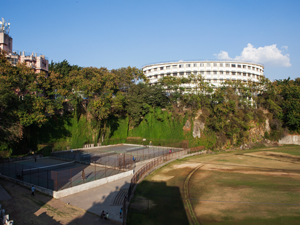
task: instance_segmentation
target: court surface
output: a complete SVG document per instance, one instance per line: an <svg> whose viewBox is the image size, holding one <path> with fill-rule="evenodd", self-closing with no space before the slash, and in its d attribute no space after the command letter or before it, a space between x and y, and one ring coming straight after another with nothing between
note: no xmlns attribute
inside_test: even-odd
<svg viewBox="0 0 300 225"><path fill-rule="evenodd" d="M96 164L92 165L79 163L74 161L68 162L64 160L49 158L41 158L36 160L19 161L7 163L0 164L0 173L10 177L19 179L23 181L49 189L58 191L66 188L71 187L106 177L114 175L125 171L115 167L107 167Z"/></svg>

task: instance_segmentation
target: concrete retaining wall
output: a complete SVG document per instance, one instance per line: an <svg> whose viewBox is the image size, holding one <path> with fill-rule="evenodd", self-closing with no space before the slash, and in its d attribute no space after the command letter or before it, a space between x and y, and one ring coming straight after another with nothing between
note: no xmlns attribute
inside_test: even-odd
<svg viewBox="0 0 300 225"><path fill-rule="evenodd" d="M84 184L76 186L59 191L54 191L53 193L53 197L58 199L63 197L67 196L83 191L88 190L95 187L100 186L107 183L112 182L119 179L129 176L133 174L133 170L131 170L129 171L111 176L101 179L90 182L88 182Z"/></svg>
<svg viewBox="0 0 300 225"><path fill-rule="evenodd" d="M300 145L300 135L288 135L286 136L280 140L279 139L279 144L291 144Z"/></svg>

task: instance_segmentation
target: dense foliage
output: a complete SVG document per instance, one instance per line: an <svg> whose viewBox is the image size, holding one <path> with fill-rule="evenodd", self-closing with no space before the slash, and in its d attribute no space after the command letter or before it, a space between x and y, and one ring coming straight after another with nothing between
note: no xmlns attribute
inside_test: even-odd
<svg viewBox="0 0 300 225"><path fill-rule="evenodd" d="M24 154L30 149L36 150L38 145L42 143L50 143L58 149L64 149L67 145L73 148L80 147L86 143L106 142L112 139L125 139L129 137L141 137L156 140L190 140L191 145L205 145L211 147L222 147L228 144L233 145L238 145L249 142L251 129L256 126L264 126L267 119L272 129L265 134L266 138L278 140L284 131L300 132L300 78L293 80L288 79L271 82L267 79L262 79L259 83L224 82L222 86L217 88L207 82L200 76L191 75L187 77L164 77L154 86L149 85L146 78L140 69L130 67L110 70L104 68L82 67L71 65L65 60L58 63L50 62L48 75L43 73L37 74L24 64L19 64L15 67L10 65L5 56L2 52L0 58L0 152ZM188 119L193 124L195 116L205 125L201 138L194 138L191 133L182 129Z"/></svg>

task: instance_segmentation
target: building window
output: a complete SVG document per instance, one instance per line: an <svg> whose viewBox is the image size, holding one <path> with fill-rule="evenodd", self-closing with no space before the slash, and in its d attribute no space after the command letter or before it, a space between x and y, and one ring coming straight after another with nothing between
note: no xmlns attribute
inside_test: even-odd
<svg viewBox="0 0 300 225"><path fill-rule="evenodd" d="M200 74L203 75L204 75L204 71L200 71Z"/></svg>
<svg viewBox="0 0 300 225"><path fill-rule="evenodd" d="M230 75L230 72L228 71L226 71L226 75Z"/></svg>
<svg viewBox="0 0 300 225"><path fill-rule="evenodd" d="M208 66L211 66L210 63L205 64Z"/></svg>
<svg viewBox="0 0 300 225"><path fill-rule="evenodd" d="M165 67L160 67L160 70L163 70L164 68Z"/></svg>
<svg viewBox="0 0 300 225"><path fill-rule="evenodd" d="M236 66L239 68L241 68L241 65Z"/></svg>
<svg viewBox="0 0 300 225"><path fill-rule="evenodd" d="M148 72L151 72L151 69L149 69Z"/></svg>
<svg viewBox="0 0 300 225"><path fill-rule="evenodd" d="M190 67L190 64L186 64L186 67Z"/></svg>
<svg viewBox="0 0 300 225"><path fill-rule="evenodd" d="M213 79L213 82L216 83L217 83L217 79Z"/></svg>
<svg viewBox="0 0 300 225"><path fill-rule="evenodd" d="M222 67L223 67L223 63L220 63L219 66Z"/></svg>
<svg viewBox="0 0 300 225"><path fill-rule="evenodd" d="M193 74L196 75L197 75L197 71L193 71Z"/></svg>
<svg viewBox="0 0 300 225"><path fill-rule="evenodd" d="M173 76L177 76L177 73L173 73Z"/></svg>
<svg viewBox="0 0 300 225"><path fill-rule="evenodd" d="M170 66L166 66L166 69L170 69Z"/></svg>
<svg viewBox="0 0 300 225"><path fill-rule="evenodd" d="M216 67L217 67L217 63L214 63L213 66Z"/></svg>
<svg viewBox="0 0 300 225"><path fill-rule="evenodd" d="M240 76L241 74L241 72L236 73Z"/></svg>
<svg viewBox="0 0 300 225"><path fill-rule="evenodd" d="M179 68L183 68L183 65L181 64L179 64Z"/></svg>
<svg viewBox="0 0 300 225"><path fill-rule="evenodd" d="M226 67L230 67L230 64L228 63L225 64Z"/></svg>
<svg viewBox="0 0 300 225"><path fill-rule="evenodd" d="M154 68L154 71L157 71L157 68Z"/></svg>
<svg viewBox="0 0 300 225"><path fill-rule="evenodd" d="M243 73L243 76L246 76L246 73Z"/></svg>
<svg viewBox="0 0 300 225"><path fill-rule="evenodd" d="M204 63L200 63L200 67L204 67Z"/></svg>
<svg viewBox="0 0 300 225"><path fill-rule="evenodd" d="M223 71L220 71L220 74L223 74Z"/></svg>
<svg viewBox="0 0 300 225"><path fill-rule="evenodd" d="M236 72L232 72L232 75L236 75Z"/></svg>
<svg viewBox="0 0 300 225"><path fill-rule="evenodd" d="M177 65L173 65L172 68L177 68Z"/></svg>
<svg viewBox="0 0 300 225"><path fill-rule="evenodd" d="M146 70L143 72L146 73Z"/></svg>
<svg viewBox="0 0 300 225"><path fill-rule="evenodd" d="M206 74L211 74L210 71L207 71Z"/></svg>
<svg viewBox="0 0 300 225"><path fill-rule="evenodd" d="M251 66L248 66L249 71L251 68Z"/></svg>
<svg viewBox="0 0 300 225"><path fill-rule="evenodd" d="M236 64L230 64L232 65L230 66L235 68L236 66Z"/></svg>
<svg viewBox="0 0 300 225"><path fill-rule="evenodd" d="M213 74L217 74L217 71L213 71Z"/></svg>
<svg viewBox="0 0 300 225"><path fill-rule="evenodd" d="M246 65L243 65L243 68L246 69Z"/></svg>
<svg viewBox="0 0 300 225"><path fill-rule="evenodd" d="M171 74L172 73L167 73L167 76L170 76Z"/></svg>
<svg viewBox="0 0 300 225"><path fill-rule="evenodd" d="M192 73L190 72L186 72L186 75L190 75Z"/></svg>
<svg viewBox="0 0 300 225"><path fill-rule="evenodd" d="M220 82L223 82L223 78L222 79L221 77Z"/></svg>
<svg viewBox="0 0 300 225"><path fill-rule="evenodd" d="M194 63L193 66L196 67L197 67L197 63Z"/></svg>
<svg viewBox="0 0 300 225"><path fill-rule="evenodd" d="M180 75L184 75L184 72L180 72Z"/></svg>

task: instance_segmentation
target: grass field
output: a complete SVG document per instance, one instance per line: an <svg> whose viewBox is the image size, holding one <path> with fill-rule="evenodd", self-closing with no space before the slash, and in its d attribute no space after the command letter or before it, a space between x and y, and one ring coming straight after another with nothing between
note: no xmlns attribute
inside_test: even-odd
<svg viewBox="0 0 300 225"><path fill-rule="evenodd" d="M210 155L202 155L178 160L163 167L149 175L137 188L137 192L130 206L128 220L129 224L193 224L193 218L200 224L299 224L300 218L300 146L285 146L250 150L224 152Z"/></svg>

